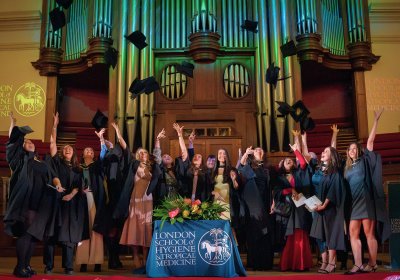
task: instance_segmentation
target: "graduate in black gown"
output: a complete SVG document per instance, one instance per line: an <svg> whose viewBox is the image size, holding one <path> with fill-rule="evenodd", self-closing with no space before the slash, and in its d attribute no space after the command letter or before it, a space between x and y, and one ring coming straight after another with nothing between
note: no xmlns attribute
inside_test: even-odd
<svg viewBox="0 0 400 280"><path fill-rule="evenodd" d="M323 204L316 206L313 217L313 222L311 228L310 235L316 239L319 246L323 262L321 268L317 271L320 273L327 273L334 272L336 268L336 250L346 250L345 237L345 228L344 205L346 194L345 182L341 170L341 159L336 149L332 147L326 147L321 155L321 162L312 178L312 182L315 189L316 195Z"/></svg>
<svg viewBox="0 0 400 280"><path fill-rule="evenodd" d="M245 181L242 194L243 199L245 206L246 223L247 257L247 267L256 270L268 270L272 268L273 264L273 254L272 241L273 235L272 216L269 215L269 210L272 204L270 181L269 171L264 160L264 152L261 147L253 150L250 146L243 155L241 159L241 164L239 167L239 172Z"/></svg>
<svg viewBox="0 0 400 280"><path fill-rule="evenodd" d="M24 139L26 134L32 132L29 127L19 127L15 126L16 121L11 112L10 116L11 122L9 134L9 140L6 145L6 159L12 171L12 175L10 181L10 194L6 212L3 220L5 232L16 239L17 264L13 272L14 276L24 278L30 277L36 273L30 266L31 257L37 240L42 240L48 236L53 234L54 226L54 220L53 211L55 199L57 198L57 190L50 187L54 175L50 171L46 163L39 159L35 152L35 146L30 139ZM59 187L58 191L63 192Z"/></svg>
<svg viewBox="0 0 400 280"><path fill-rule="evenodd" d="M375 113L374 123L368 138L366 149L363 149L359 143L351 143L347 150L347 159L345 169L345 178L348 182L351 193L351 203L350 224L349 228L351 245L354 258L354 264L353 268L344 274L353 274L365 272L375 272L377 268L376 262L378 245L377 238L382 242L386 240L390 234L390 230L388 216L386 212L385 199L382 181L382 166L380 156L373 152L374 140L378 121L383 111L383 109ZM369 256L369 260L367 264L362 265L362 259L360 233L362 227L367 240Z"/></svg>
<svg viewBox="0 0 400 280"><path fill-rule="evenodd" d="M305 182L303 174L306 172L307 164L303 156L300 152L299 145L296 143L290 146L299 162L298 168L295 162L292 158L286 158L281 162L279 167L278 176L273 176L271 181L274 188L274 201L270 212L274 212L275 201L285 201L291 205L290 212L286 218L286 222L285 232L281 233L281 238L286 238L285 244L280 261L280 268L283 272L287 270L300 271L309 270L312 266L312 258L309 239L309 232L312 222L311 213L306 209L304 205L297 207L293 202L298 200L300 194L308 198L310 194L310 185ZM285 218L278 213L275 217L284 221Z"/></svg>
<svg viewBox="0 0 400 280"><path fill-rule="evenodd" d="M159 164L161 172L161 177L156 188L153 193L154 207L156 207L164 198L176 196L182 193L183 188L182 186L185 173L190 163L189 158L189 154L184 142L181 129L178 124L174 124L174 129L177 131L178 135L181 152L181 156L175 158L175 160L168 154L162 154L160 143L160 139L162 139L166 137L164 129L157 135L153 152L154 157L157 164Z"/></svg>
<svg viewBox="0 0 400 280"><path fill-rule="evenodd" d="M50 140L50 154L52 157L51 164L58 178L55 183L56 186L61 186L64 191L57 210L56 233L54 237L47 240L44 245L44 251L43 260L45 267L45 273L51 273L54 266L54 251L57 243L61 245L62 249L62 264L65 274L73 274L73 258L74 250L78 242L83 239L85 211L85 195L82 188L83 184L82 174L76 153L71 145L65 145L61 150L61 156L57 152L57 146L56 142L57 136L57 127L60 119L57 112L54 119L53 129Z"/></svg>
<svg viewBox="0 0 400 280"><path fill-rule="evenodd" d="M104 239L108 252L108 269L122 269L123 267L119 257L119 242L124 221L121 219L114 219L113 214L118 203L122 190L124 179L123 174L126 174L127 163L126 144L122 137L120 130L117 124L113 122L111 124L115 130L117 139L115 147L110 141L104 140L104 145L102 142L102 151L106 148L107 150L104 157L100 156L100 160L102 160L105 171L104 172L106 178L107 190L107 197L108 199L105 208L103 219L106 226L105 228Z"/></svg>
<svg viewBox="0 0 400 280"><path fill-rule="evenodd" d="M106 225L104 221L106 197L104 186L104 174L103 165L101 160L95 160L94 150L90 147L86 147L83 151L81 167L84 184L83 191L86 195L85 218L85 224L84 229L87 231L83 233L84 238L78 245L76 252L75 262L80 266L80 272L87 272L87 264L91 265L94 264L94 272L101 272L101 266L104 261L103 236L105 232ZM100 132L95 131L96 135L99 137L102 148L101 153L105 153L104 135L105 129L104 127Z"/></svg>

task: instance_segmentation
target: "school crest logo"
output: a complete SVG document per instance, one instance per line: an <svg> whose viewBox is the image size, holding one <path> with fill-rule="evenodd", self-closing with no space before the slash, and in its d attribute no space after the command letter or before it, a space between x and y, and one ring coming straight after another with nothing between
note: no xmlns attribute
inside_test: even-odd
<svg viewBox="0 0 400 280"><path fill-rule="evenodd" d="M232 255L232 241L230 237L226 232L219 228L218 229L214 228L204 234L200 239L198 245L198 250L199 254L203 261L211 265L222 265L226 263L230 259Z"/></svg>
<svg viewBox="0 0 400 280"><path fill-rule="evenodd" d="M21 115L28 117L34 116L41 112L45 106L45 101L46 97L44 91L40 86L33 82L28 82L21 86L16 92L14 96L14 107L17 112Z"/></svg>

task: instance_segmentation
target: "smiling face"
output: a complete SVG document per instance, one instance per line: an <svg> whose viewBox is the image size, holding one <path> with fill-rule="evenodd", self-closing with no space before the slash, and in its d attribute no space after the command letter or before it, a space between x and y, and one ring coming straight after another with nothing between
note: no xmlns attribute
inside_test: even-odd
<svg viewBox="0 0 400 280"><path fill-rule="evenodd" d="M325 148L321 155L321 161L326 163L327 161L328 163L331 159L331 152L328 146L327 148Z"/></svg>
<svg viewBox="0 0 400 280"><path fill-rule="evenodd" d="M65 159L65 160L70 161L71 161L72 157L74 152L72 146L68 145L64 146L62 150L62 154Z"/></svg>
<svg viewBox="0 0 400 280"><path fill-rule="evenodd" d="M285 158L284 163L284 167L286 171L290 171L294 166L294 161L290 158Z"/></svg>
<svg viewBox="0 0 400 280"><path fill-rule="evenodd" d="M83 158L85 159L89 159L93 160L94 158L94 150L90 147L88 147L84 149L83 154Z"/></svg>
<svg viewBox="0 0 400 280"><path fill-rule="evenodd" d="M172 165L173 160L171 156L167 154L163 154L165 155L162 155L162 162L164 166L169 167Z"/></svg>
<svg viewBox="0 0 400 280"><path fill-rule="evenodd" d="M147 150L140 148L136 153L136 158L141 162L147 162L149 159L149 155L147 151Z"/></svg>
<svg viewBox="0 0 400 280"><path fill-rule="evenodd" d="M208 169L213 169L215 167L215 163L216 161L215 157L208 157L207 160L206 164Z"/></svg>
<svg viewBox="0 0 400 280"><path fill-rule="evenodd" d="M350 145L347 151L347 153L348 157L352 159L353 161L357 159L358 157L358 153L359 153L358 149L357 144L354 143Z"/></svg>
<svg viewBox="0 0 400 280"><path fill-rule="evenodd" d="M226 161L227 154L226 156L226 151L222 149L218 150L218 152L217 156L219 163L225 163Z"/></svg>
<svg viewBox="0 0 400 280"><path fill-rule="evenodd" d="M258 147L254 149L254 156L256 160L261 161L263 160L264 152L262 148Z"/></svg>
<svg viewBox="0 0 400 280"><path fill-rule="evenodd" d="M195 154L192 161L193 165L197 166L195 167L200 167L202 163L202 156L199 154Z"/></svg>
<svg viewBox="0 0 400 280"><path fill-rule="evenodd" d="M31 140L27 139L25 139L24 142L23 147L25 151L30 152L34 152L35 150L35 146Z"/></svg>

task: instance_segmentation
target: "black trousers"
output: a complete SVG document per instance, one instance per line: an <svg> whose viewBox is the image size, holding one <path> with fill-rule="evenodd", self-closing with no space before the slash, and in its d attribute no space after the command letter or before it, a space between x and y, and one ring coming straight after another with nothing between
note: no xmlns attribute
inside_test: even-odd
<svg viewBox="0 0 400 280"><path fill-rule="evenodd" d="M54 239L50 239L45 242L44 247L43 262L47 269L53 269L54 265L54 255L56 244L55 240ZM73 260L74 250L75 246L71 244L61 244L62 250L62 267L68 270L73 270Z"/></svg>
<svg viewBox="0 0 400 280"><path fill-rule="evenodd" d="M24 269L28 266L30 266L30 262L36 242L36 239L29 234L30 233L25 232L22 236L18 237L17 241L16 242L17 264L17 269L20 270Z"/></svg>

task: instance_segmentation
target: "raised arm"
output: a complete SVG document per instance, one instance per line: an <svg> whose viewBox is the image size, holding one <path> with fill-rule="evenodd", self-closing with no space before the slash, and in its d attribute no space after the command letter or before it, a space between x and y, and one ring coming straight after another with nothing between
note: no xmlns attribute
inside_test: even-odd
<svg viewBox="0 0 400 280"><path fill-rule="evenodd" d="M161 139L166 137L165 133L165 129L163 128L157 136L155 142L154 151L153 149L153 154L155 157L155 161L159 164L161 164L162 160L161 155L160 138Z"/></svg>
<svg viewBox="0 0 400 280"><path fill-rule="evenodd" d="M57 145L56 141L57 137L57 129L59 122L59 115L57 111L55 115L53 115L54 122L53 120L53 126L50 138L50 153L52 157L56 155L57 151Z"/></svg>
<svg viewBox="0 0 400 280"><path fill-rule="evenodd" d="M104 138L105 128L102 128L99 132L95 131L95 133L98 137L100 141L101 146L101 150L99 158L101 159L99 160L103 160L106 153L107 149Z"/></svg>
<svg viewBox="0 0 400 280"><path fill-rule="evenodd" d="M294 143L298 145L297 146L300 152L301 152L301 148L300 141L299 137L301 133L300 132L299 130L292 130L292 133L294 137Z"/></svg>
<svg viewBox="0 0 400 280"><path fill-rule="evenodd" d="M193 159L194 155L194 141L196 137L194 128L188 138L189 145L188 146L188 152L189 160L191 161Z"/></svg>
<svg viewBox="0 0 400 280"><path fill-rule="evenodd" d="M336 150L337 142L337 134L338 136L339 129L338 129L336 124L333 124L331 127L332 132L331 147L335 148Z"/></svg>
<svg viewBox="0 0 400 280"><path fill-rule="evenodd" d="M305 131L301 136L302 138L302 154L305 156L310 156L308 149L307 140L307 135Z"/></svg>
<svg viewBox="0 0 400 280"><path fill-rule="evenodd" d="M252 146L251 146L247 148L245 153L243 155L240 161L241 165L246 165L247 163L247 159L249 155L254 153L254 149L253 151Z"/></svg>
<svg viewBox="0 0 400 280"><path fill-rule="evenodd" d="M380 117L384 110L383 108L379 111L374 111L375 119L374 117L374 122L371 130L367 141L367 148L369 151L373 151L373 147L374 141L376 134L376 132L378 121Z"/></svg>
<svg viewBox="0 0 400 280"><path fill-rule="evenodd" d="M183 137L183 125L181 128L178 123L174 123L173 126L173 128L177 131L179 142L180 147L182 152L182 159L184 162L188 158L188 154L187 150Z"/></svg>
<svg viewBox="0 0 400 280"><path fill-rule="evenodd" d="M13 114L12 110L9 115L10 117L10 121L9 134L9 138L11 135L11 133L16 124L16 119L13 115Z"/></svg>
<svg viewBox="0 0 400 280"><path fill-rule="evenodd" d="M289 144L289 145L293 151L297 159L300 163L300 168L304 170L307 164L305 160L305 159L301 153L299 149L299 144L297 143L292 144L294 145Z"/></svg>
<svg viewBox="0 0 400 280"><path fill-rule="evenodd" d="M114 122L111 123L111 124L115 130L117 138L117 140L120 144L121 148L125 150L127 147L127 145L121 134L118 124L117 124Z"/></svg>

